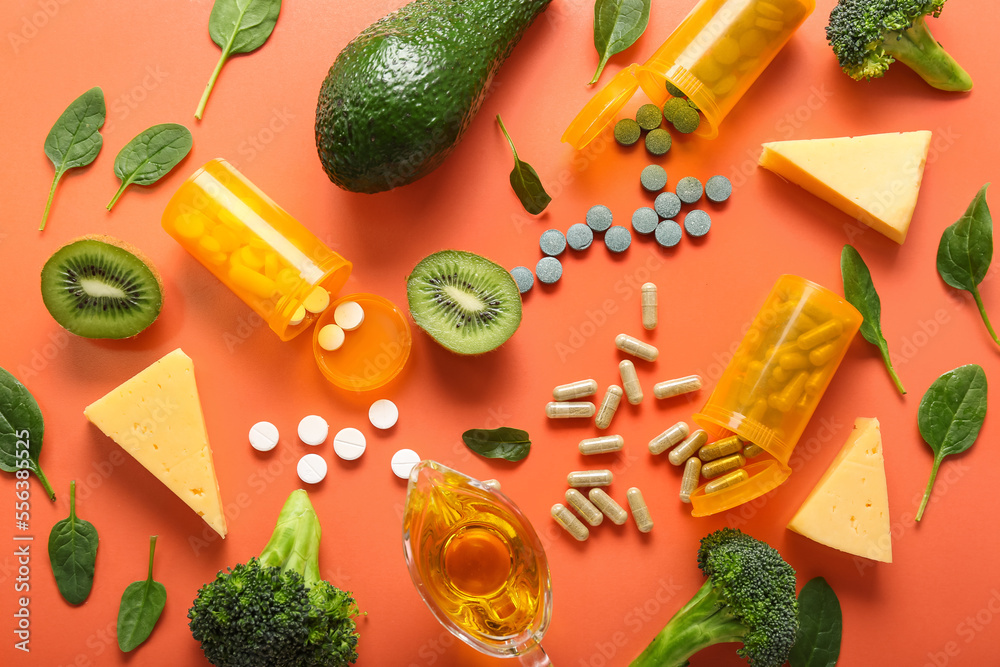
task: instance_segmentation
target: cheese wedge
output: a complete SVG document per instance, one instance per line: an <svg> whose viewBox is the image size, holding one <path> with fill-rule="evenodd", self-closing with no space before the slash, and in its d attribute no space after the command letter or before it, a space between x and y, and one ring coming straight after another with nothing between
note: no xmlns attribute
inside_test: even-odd
<svg viewBox="0 0 1000 667"><path fill-rule="evenodd" d="M858 556L888 563L892 563L890 523L881 436L878 419L873 418L857 418L854 428L840 452L792 519L787 528L824 545Z"/></svg>
<svg viewBox="0 0 1000 667"><path fill-rule="evenodd" d="M931 140L930 130L836 138L773 142L764 144L759 164L812 193L901 245L905 240L916 203Z"/></svg>
<svg viewBox="0 0 1000 667"><path fill-rule="evenodd" d="M195 380L192 360L181 350L177 348L100 399L85 408L84 415L170 489L222 536L226 537L227 527L212 455Z"/></svg>

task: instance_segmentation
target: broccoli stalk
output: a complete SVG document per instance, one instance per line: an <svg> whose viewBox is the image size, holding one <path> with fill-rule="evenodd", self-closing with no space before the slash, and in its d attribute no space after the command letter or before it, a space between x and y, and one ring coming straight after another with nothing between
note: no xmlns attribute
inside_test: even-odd
<svg viewBox="0 0 1000 667"><path fill-rule="evenodd" d="M321 578L318 561L321 532L319 521L306 492L300 489L290 495L282 508L273 533L260 555L217 574L216 579L200 588L188 614L190 628L209 662L220 667L341 667L355 662L358 637L354 619L359 612L352 596Z"/></svg>
<svg viewBox="0 0 1000 667"><path fill-rule="evenodd" d="M772 547L735 529L724 528L703 538L698 554L698 565L708 579L691 600L672 617L666 626L632 663L630 667L683 667L690 657L705 648L719 643L740 642L744 645L736 651L753 667L780 667L787 659L795 640L798 623L795 590L795 572Z"/></svg>

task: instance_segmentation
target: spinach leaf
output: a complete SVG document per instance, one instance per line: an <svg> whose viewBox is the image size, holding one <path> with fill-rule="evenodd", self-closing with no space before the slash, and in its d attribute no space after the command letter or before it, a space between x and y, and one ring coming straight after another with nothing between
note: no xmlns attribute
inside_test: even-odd
<svg viewBox="0 0 1000 667"><path fill-rule="evenodd" d="M166 590L162 583L153 580L152 575L153 560L157 536L151 536L147 580L132 582L122 594L117 623L117 636L120 649L124 652L129 652L141 644L149 637L163 610L166 599Z"/></svg>
<svg viewBox="0 0 1000 667"><path fill-rule="evenodd" d="M172 123L166 123L153 126L145 130L128 142L115 157L114 170L122 184L107 207L110 211L129 184L148 185L154 183L172 170L188 153L192 146L192 135L185 126Z"/></svg>
<svg viewBox="0 0 1000 667"><path fill-rule="evenodd" d="M44 145L44 151L55 167L55 173L39 230L44 230L57 185L67 170L88 165L95 160L101 149L103 140L99 130L105 122L106 114L105 99L101 88L94 87L77 98L62 113L48 133Z"/></svg>
<svg viewBox="0 0 1000 667"><path fill-rule="evenodd" d="M55 499L54 492L38 463L44 435L44 422L39 406L29 391L12 375L4 369L0 367L0 470L7 472L15 472L21 469L31 470L40 480L45 491L51 500Z"/></svg>
<svg viewBox="0 0 1000 667"><path fill-rule="evenodd" d="M531 443L527 432L523 430L505 427L494 429L470 429L463 433L462 438L466 445L474 452L488 458L498 458L510 461L520 461L528 455Z"/></svg>
<svg viewBox="0 0 1000 667"><path fill-rule="evenodd" d="M978 191L965 213L957 222L946 228L942 235L937 252L937 269L943 280L951 287L968 291L973 295L982 318L990 335L996 343L1000 345L1000 340L993 328L986 313L983 302L978 290L978 285L985 277L992 259L993 250L992 229L992 220L985 197L988 183Z"/></svg>
<svg viewBox="0 0 1000 667"><path fill-rule="evenodd" d="M945 456L963 452L970 448L976 439L984 421L987 408L987 379L984 371L979 365L969 364L957 368L942 375L934 381L922 398L918 410L918 427L922 437L934 453L932 472L916 517L919 522L930 498L932 489L940 464Z"/></svg>
<svg viewBox="0 0 1000 667"><path fill-rule="evenodd" d="M863 337L878 348L883 358L886 367L899 392L905 395L906 391L893 368L889 355L887 342L881 331L880 324L881 306L879 296L872 281L869 269L856 249L848 244L842 249L841 268L845 297L864 317L860 330Z"/></svg>
<svg viewBox="0 0 1000 667"><path fill-rule="evenodd" d="M835 593L823 577L815 577L804 585L798 596L798 617L799 623L795 642L788 659L790 667L834 667L839 657L842 633L842 613L839 601Z"/></svg>
<svg viewBox="0 0 1000 667"><path fill-rule="evenodd" d="M499 125L512 150L514 158L514 167L510 175L510 183L526 211L536 215L541 213L552 199L546 192L537 173L529 164L519 159L513 143L498 113L497 120Z"/></svg>
<svg viewBox="0 0 1000 667"><path fill-rule="evenodd" d="M589 85L596 84L609 58L631 46L641 36L648 24L651 0L596 0L594 12L594 42L600 61L596 72Z"/></svg>
<svg viewBox="0 0 1000 667"><path fill-rule="evenodd" d="M209 80L195 114L196 119L201 119L211 92L222 67L232 54L249 53L259 48L267 41L275 26L281 7L281 0L215 0L209 19L209 33L214 43L222 49L222 54Z"/></svg>
<svg viewBox="0 0 1000 667"><path fill-rule="evenodd" d="M75 511L75 479L70 486L70 516L54 524L49 536L48 547L49 557L59 592L68 603L81 604L86 600L92 588L97 549L99 539L95 527L90 523L77 517Z"/></svg>

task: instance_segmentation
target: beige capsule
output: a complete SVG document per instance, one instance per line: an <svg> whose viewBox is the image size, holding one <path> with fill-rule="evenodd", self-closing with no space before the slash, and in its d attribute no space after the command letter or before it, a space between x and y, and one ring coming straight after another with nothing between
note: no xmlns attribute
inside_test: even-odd
<svg viewBox="0 0 1000 667"><path fill-rule="evenodd" d="M553 397L555 401L569 401L574 399L592 395L596 393L599 385L595 379L586 379L571 383L560 385L553 389Z"/></svg>
<svg viewBox="0 0 1000 667"><path fill-rule="evenodd" d="M589 529L566 507L560 503L555 503L551 509L551 515L564 529L578 541L586 541L589 537Z"/></svg>
<svg viewBox="0 0 1000 667"><path fill-rule="evenodd" d="M566 501L579 513L590 526L596 527L602 523L604 516L600 510L592 503L577 489L568 489L565 494Z"/></svg>
<svg viewBox="0 0 1000 667"><path fill-rule="evenodd" d="M698 457L692 456L686 462L682 479L680 493L680 500L685 503L690 503L690 496L697 489L700 478L700 474L702 463Z"/></svg>
<svg viewBox="0 0 1000 667"><path fill-rule="evenodd" d="M640 532L647 533L651 531L653 527L653 523L646 503L640 490L636 487L631 487L627 492L627 500L633 517Z"/></svg>
<svg viewBox="0 0 1000 667"><path fill-rule="evenodd" d="M681 421L673 425L660 434L653 438L648 445L649 450L653 455L658 455L673 447L689 435L689 427L685 422Z"/></svg>
<svg viewBox="0 0 1000 667"><path fill-rule="evenodd" d="M764 452L763 448L756 444L747 442L744 446L743 453L746 458L752 458L757 456Z"/></svg>
<svg viewBox="0 0 1000 667"><path fill-rule="evenodd" d="M495 479L488 479L486 480L482 480L481 483L483 486L492 491L501 491L501 486L499 481Z"/></svg>
<svg viewBox="0 0 1000 667"><path fill-rule="evenodd" d="M743 449L743 444L737 435L731 435L707 444L702 447L698 450L698 456L701 460L706 462L739 452Z"/></svg>
<svg viewBox="0 0 1000 667"><path fill-rule="evenodd" d="M747 471L743 469L739 469L709 482L705 485L704 492L708 494L714 493L730 487L750 479Z"/></svg>
<svg viewBox="0 0 1000 667"><path fill-rule="evenodd" d="M613 474L610 470L604 469L598 470L574 471L568 474L567 479L568 485L572 487L589 487L606 486L611 484L613 480Z"/></svg>
<svg viewBox="0 0 1000 667"><path fill-rule="evenodd" d="M599 429L604 429L608 428L616 412L623 394L622 388L616 385L609 386L597 411L595 419L595 426Z"/></svg>
<svg viewBox="0 0 1000 667"><path fill-rule="evenodd" d="M615 344L618 349L626 353L637 357L646 361L654 361L658 358L659 352L655 346L623 333L615 337Z"/></svg>
<svg viewBox="0 0 1000 667"><path fill-rule="evenodd" d="M579 450L581 454L588 455L600 454L620 451L624 445L624 438L620 435L610 435L586 439L582 440L579 444Z"/></svg>
<svg viewBox="0 0 1000 667"><path fill-rule="evenodd" d="M629 360L622 360L619 365L619 368L625 395L629 403L635 405L641 403L643 396L642 390L634 364Z"/></svg>
<svg viewBox="0 0 1000 667"><path fill-rule="evenodd" d="M550 402L546 404L545 413L548 418L588 418L593 416L596 411L596 406L590 402Z"/></svg>
<svg viewBox="0 0 1000 667"><path fill-rule="evenodd" d="M698 429L692 433L682 442L669 452L668 459L671 464L678 466L685 462L688 458L695 454L707 441L708 435L706 431L702 429Z"/></svg>
<svg viewBox="0 0 1000 667"><path fill-rule="evenodd" d="M589 490L588 496L591 502L600 509L603 514L610 520L617 525L622 525L627 521L628 515L627 511L622 507L602 489L598 488L593 488Z"/></svg>
<svg viewBox="0 0 1000 667"><path fill-rule="evenodd" d="M703 385L702 378L698 375L691 375L656 383L653 388L653 394L658 399L665 399L700 390Z"/></svg>
<svg viewBox="0 0 1000 667"><path fill-rule="evenodd" d="M642 324L645 330L650 330L655 329L658 323L658 302L657 287L654 283L648 282L642 285L640 290L641 302L641 310Z"/></svg>
<svg viewBox="0 0 1000 667"><path fill-rule="evenodd" d="M743 467L746 462L746 458L740 453L729 456L709 461L703 464L701 471L702 476L706 479L712 479L732 471Z"/></svg>

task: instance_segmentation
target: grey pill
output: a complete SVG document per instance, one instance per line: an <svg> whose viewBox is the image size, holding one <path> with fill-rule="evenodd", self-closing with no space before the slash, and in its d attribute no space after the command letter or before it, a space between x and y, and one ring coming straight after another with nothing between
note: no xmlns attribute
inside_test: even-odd
<svg viewBox="0 0 1000 667"><path fill-rule="evenodd" d="M640 181L643 188L651 192L655 192L663 189L667 183L667 174L664 168L658 165L653 164L645 167L642 171L640 177Z"/></svg>
<svg viewBox="0 0 1000 667"><path fill-rule="evenodd" d="M703 187L701 182L697 178L688 176L683 178L678 181L675 190L677 195L682 202L690 204L696 202L701 198L703 191Z"/></svg>
<svg viewBox="0 0 1000 667"><path fill-rule="evenodd" d="M656 229L659 219L655 210L648 207L641 207L634 212L632 216L632 226L635 231L640 234L647 234L651 233Z"/></svg>
<svg viewBox="0 0 1000 667"><path fill-rule="evenodd" d="M581 223L576 223L571 226L567 232L566 236L568 244L572 249L577 251L584 250L592 244L593 240L593 230L585 224Z"/></svg>
<svg viewBox="0 0 1000 667"><path fill-rule="evenodd" d="M720 175L715 175L708 179L705 185L705 193L708 199L714 202L722 202L728 199L732 192L732 185L730 181L727 177Z"/></svg>
<svg viewBox="0 0 1000 667"><path fill-rule="evenodd" d="M519 266L512 269L510 272L515 281L520 293L524 293L528 291L532 288L534 281L534 276L529 268L523 266Z"/></svg>
<svg viewBox="0 0 1000 667"><path fill-rule="evenodd" d="M535 273L539 281L543 283L550 284L557 282L561 278L562 272L562 266L560 261L554 257L544 257L536 263Z"/></svg>
<svg viewBox="0 0 1000 667"><path fill-rule="evenodd" d="M654 199L654 208L657 214L663 219L672 219L680 212L681 206L680 198L676 194L669 192L662 192Z"/></svg>
<svg viewBox="0 0 1000 667"><path fill-rule="evenodd" d="M589 209L586 215L586 222L589 228L596 232L602 232L606 230L611 226L613 217L611 211L607 206L601 205L595 205Z"/></svg>
<svg viewBox="0 0 1000 667"><path fill-rule="evenodd" d="M686 214L684 221L684 227L686 232L691 236L698 237L705 235L709 232L711 225L711 220L709 214L702 210L695 209Z"/></svg>
<svg viewBox="0 0 1000 667"><path fill-rule="evenodd" d="M657 243L663 247L674 247L679 243L682 237L682 230L680 225L673 220L664 220L658 224L654 233Z"/></svg>
<svg viewBox="0 0 1000 667"><path fill-rule="evenodd" d="M540 238L540 248L543 253L550 256L556 256L560 254L565 250L567 242L565 237L561 231L553 229L543 232Z"/></svg>
<svg viewBox="0 0 1000 667"><path fill-rule="evenodd" d="M627 228L620 226L612 226L606 233L604 239L606 246L611 252L618 253L624 252L630 246L631 240L631 234Z"/></svg>

